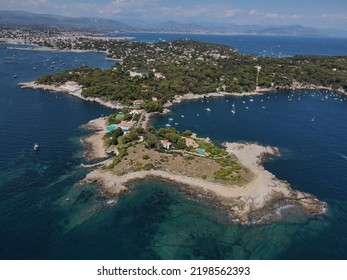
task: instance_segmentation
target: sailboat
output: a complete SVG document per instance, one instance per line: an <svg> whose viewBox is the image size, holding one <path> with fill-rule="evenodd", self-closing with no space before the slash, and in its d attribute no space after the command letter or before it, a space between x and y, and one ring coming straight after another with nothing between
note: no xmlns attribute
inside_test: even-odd
<svg viewBox="0 0 347 280"><path fill-rule="evenodd" d="M34 145L34 149L33 147L34 151L38 151L39 150L39 146L36 142Z"/></svg>
<svg viewBox="0 0 347 280"><path fill-rule="evenodd" d="M232 107L231 113L232 112L234 115L236 113L235 102L233 102Z"/></svg>

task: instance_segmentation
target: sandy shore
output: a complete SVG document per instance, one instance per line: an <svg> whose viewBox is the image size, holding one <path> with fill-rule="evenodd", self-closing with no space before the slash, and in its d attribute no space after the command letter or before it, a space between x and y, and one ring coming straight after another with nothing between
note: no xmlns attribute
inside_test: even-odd
<svg viewBox="0 0 347 280"><path fill-rule="evenodd" d="M126 185L135 180L141 180L147 177L153 177L178 183L187 187L188 190L194 192L198 195L206 195L212 198L229 211L231 217L244 223L259 221L263 216L267 216L275 211L279 208L290 205L296 205L302 207L308 214L316 214L325 212L326 205L318 200L312 195L291 189L290 185L286 182L278 179L272 174L264 169L261 164L263 156L268 154L275 155L279 152L271 147L265 147L255 144L227 143L226 146L228 152L236 155L241 164L250 170L254 174L253 179L247 184L243 186L218 184L214 182L209 182L205 180L182 175L173 174L169 172L160 170L141 171L129 173L122 176L118 176L110 171L103 170L102 168L96 169L89 173L79 184L82 185L87 183L96 182L105 194L111 196L118 196L125 192L129 191Z"/></svg>
<svg viewBox="0 0 347 280"><path fill-rule="evenodd" d="M86 124L82 126L84 128L89 130L96 131L96 132L89 136L82 139L81 140L82 143L87 146L87 151L82 155L89 161L103 159L107 157L108 156L105 150L103 139L103 138L107 131L106 130L106 117L102 117L104 118L100 118L92 120Z"/></svg>
<svg viewBox="0 0 347 280"><path fill-rule="evenodd" d="M34 81L30 81L32 82L27 82L19 83L18 85L22 88L28 88L39 89L47 91L65 93L76 97L85 101L94 102L112 109L122 109L123 107L122 105L113 103L114 102L108 102L96 97L95 98L87 97L82 96L82 90L71 91L61 86L53 85L47 85L39 84Z"/></svg>

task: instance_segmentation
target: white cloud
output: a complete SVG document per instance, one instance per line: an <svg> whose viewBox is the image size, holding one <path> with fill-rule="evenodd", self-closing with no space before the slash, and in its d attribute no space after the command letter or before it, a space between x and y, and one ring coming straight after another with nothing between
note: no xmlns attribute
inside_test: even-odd
<svg viewBox="0 0 347 280"><path fill-rule="evenodd" d="M266 13L263 15L267 18L272 19L282 19L285 17L276 13Z"/></svg>
<svg viewBox="0 0 347 280"><path fill-rule="evenodd" d="M247 14L251 16L252 20L260 22L261 21L270 21L270 23L274 23L277 22L278 24L289 23L295 23L295 21L302 20L307 20L310 18L307 16L300 15L296 14L290 15L285 15L274 12L265 12L259 11L255 9L250 9Z"/></svg>
<svg viewBox="0 0 347 280"><path fill-rule="evenodd" d="M343 13L345 14L323 14L319 17L322 19L327 19L336 21L343 20L347 20L347 13Z"/></svg>
<svg viewBox="0 0 347 280"><path fill-rule="evenodd" d="M177 7L164 7L160 8L160 13L162 17L168 18L168 17L179 20L186 20L184 21L195 20L206 21L226 19L233 18L241 13L241 9L236 9L228 5L224 5L213 4L209 5L197 5L190 8L184 8L179 6Z"/></svg>
<svg viewBox="0 0 347 280"><path fill-rule="evenodd" d="M252 9L247 13L250 15L257 15L259 13L256 9Z"/></svg>
<svg viewBox="0 0 347 280"><path fill-rule="evenodd" d="M214 22L220 24L236 23L241 24L260 24L264 25L273 24L300 24L308 26L347 26L347 13L333 14L326 13L319 15L303 15L299 13L291 14L280 13L275 10L271 11L258 9L241 9L231 4L195 4L192 0L190 5L168 5L166 1L162 0L111 0L107 3L101 4L102 3L80 0L65 2L50 0L0 0L0 6L6 10L23 10L32 12L57 14L71 16L96 16L120 20L125 19L132 19L152 21L163 21L174 20L180 22Z"/></svg>
<svg viewBox="0 0 347 280"><path fill-rule="evenodd" d="M2 8L6 10L7 9L13 9L17 7L18 9L20 8L24 9L26 7L28 8L33 7L37 7L40 5L45 5L49 2L46 0L27 0L23 1L19 0L1 0L0 3Z"/></svg>

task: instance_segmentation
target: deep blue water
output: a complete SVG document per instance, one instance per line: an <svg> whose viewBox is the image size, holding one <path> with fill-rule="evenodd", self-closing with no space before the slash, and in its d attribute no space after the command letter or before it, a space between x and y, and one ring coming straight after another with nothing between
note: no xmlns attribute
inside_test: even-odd
<svg viewBox="0 0 347 280"><path fill-rule="evenodd" d="M152 123L157 127L164 127L167 122L176 127L179 131L192 130L202 137L209 137L217 143L237 141L257 142L278 147L282 156L278 158L271 158L264 166L278 177L288 181L294 188L311 193L329 204L329 215L318 222L313 230L308 224L301 227L304 232L301 236L292 236L295 240L290 249L280 258L346 258L347 235L343 234L347 231L347 193L346 189L347 177L347 126L346 122L347 98L332 92L320 91L281 91L275 94L271 93L262 96L242 97L209 98L205 100L187 101L174 106L171 114L157 117ZM236 115L231 114L233 101L236 108ZM318 235L313 238L309 233L316 229ZM210 112L206 111L206 107L211 108ZM171 123L168 118L174 118Z"/></svg>
<svg viewBox="0 0 347 280"><path fill-rule="evenodd" d="M347 38L305 37L281 36L268 36L246 35L215 35L193 34L164 34L133 33L127 33L123 34L117 34L117 36L124 36L133 37L135 41L146 42L173 41L175 40L188 38L194 40L212 43L223 44L231 46L237 49L242 53L252 54L260 56L267 56L278 57L300 55L322 55L327 56L346 55L347 51Z"/></svg>
<svg viewBox="0 0 347 280"><path fill-rule="evenodd" d="M78 187L74 185L86 172L77 167L83 160L80 156L84 149L78 140L88 132L79 128L81 124L112 111L96 104L82 101L67 95L20 88L15 84L21 81L30 81L43 74L61 69L47 70L54 60L56 68L63 59L67 68L84 63L105 68L114 64L104 59L104 55L89 53L82 54L9 50L0 44L0 214L0 259L347 259L347 174L346 170L347 156L347 100L325 92L296 93L291 103L288 99L289 92L253 97L253 103L249 98L216 98L204 103L200 100L186 102L173 107L172 115L159 117L152 122L158 127L165 125L172 116L179 130L192 129L200 136L208 136L218 143L226 141L254 141L279 147L282 157L269 159L265 166L280 178L288 180L295 188L312 193L329 204L329 213L325 216L309 218L299 213L288 212L278 223L247 228L230 223L226 213L215 207L208 201L199 201L183 194L178 186L159 181L147 180L132 185L132 192L121 197L116 205L107 208L104 199L93 185ZM330 47L316 46L311 48L311 53L316 54L322 51L333 54L340 51ZM35 142L39 143L41 148L38 154L31 151ZM313 38L303 40L302 45L312 45ZM236 116L230 113L233 100L236 106ZM266 45L268 37L258 40L258 44ZM290 51L295 53L300 46L296 46ZM206 107L211 108L211 112L204 111Z"/></svg>

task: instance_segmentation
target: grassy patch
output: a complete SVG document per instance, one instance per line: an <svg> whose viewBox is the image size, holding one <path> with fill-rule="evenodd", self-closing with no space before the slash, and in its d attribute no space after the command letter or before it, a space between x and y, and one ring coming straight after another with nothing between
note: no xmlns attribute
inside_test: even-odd
<svg viewBox="0 0 347 280"><path fill-rule="evenodd" d="M147 154L144 154L142 157L143 160L149 160L150 158L151 157Z"/></svg>
<svg viewBox="0 0 347 280"><path fill-rule="evenodd" d="M241 168L238 164L234 163L229 167L227 168L222 168L214 173L213 178L219 180L236 181L240 180L240 176L238 173L237 175L233 172L236 172L240 170Z"/></svg>
<svg viewBox="0 0 347 280"><path fill-rule="evenodd" d="M136 170L139 171L143 170L144 168L143 164L138 162L134 162L136 163L133 163L133 168L134 166Z"/></svg>
<svg viewBox="0 0 347 280"><path fill-rule="evenodd" d="M150 171L148 170L154 169L155 166L151 163L148 163L144 165L143 170Z"/></svg>
<svg viewBox="0 0 347 280"><path fill-rule="evenodd" d="M236 163L235 159L230 155L229 155L225 157L217 160L215 161L220 164L221 167L229 167Z"/></svg>

